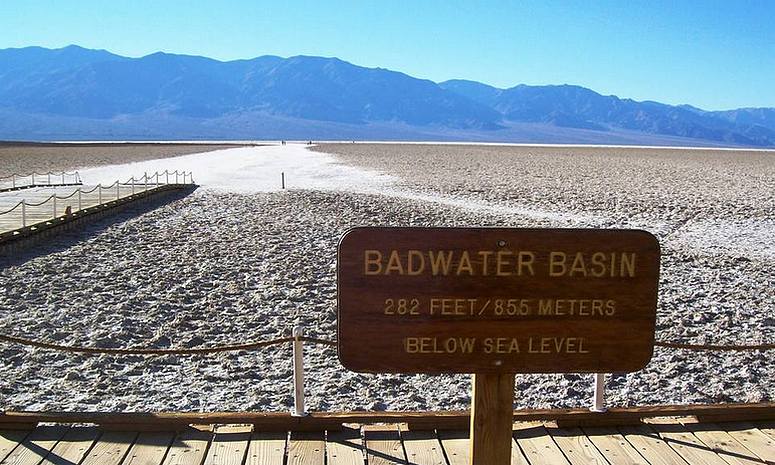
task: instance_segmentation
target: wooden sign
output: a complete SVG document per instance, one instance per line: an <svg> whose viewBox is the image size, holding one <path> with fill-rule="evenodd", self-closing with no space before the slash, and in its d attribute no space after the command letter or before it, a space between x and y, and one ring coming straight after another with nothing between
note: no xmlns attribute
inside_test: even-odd
<svg viewBox="0 0 775 465"><path fill-rule="evenodd" d="M644 231L629 230L462 228L395 228L367 227L351 229L342 238L338 253L338 335L340 360L345 367L358 372L498 374L502 373L627 372L643 369L653 354L659 263L659 244L654 236Z"/></svg>

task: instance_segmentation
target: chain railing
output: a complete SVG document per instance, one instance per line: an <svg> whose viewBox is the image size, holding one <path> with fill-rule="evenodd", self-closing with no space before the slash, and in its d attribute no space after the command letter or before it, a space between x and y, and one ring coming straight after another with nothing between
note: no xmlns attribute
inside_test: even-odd
<svg viewBox="0 0 775 465"><path fill-rule="evenodd" d="M78 170L74 172L55 172L39 173L35 172L28 174L11 174L10 176L0 177L0 191L16 190L17 189L48 186L57 186L76 185L83 184Z"/></svg>
<svg viewBox="0 0 775 465"><path fill-rule="evenodd" d="M65 217L86 209L155 189L162 185L179 184L193 184L193 177L191 172L165 170L150 175L146 173L141 177L133 177L122 183L117 181L107 187L100 184L88 190L80 187L68 195L53 194L41 202L29 202L25 198L9 209L0 212L0 233L25 228L32 225Z"/></svg>

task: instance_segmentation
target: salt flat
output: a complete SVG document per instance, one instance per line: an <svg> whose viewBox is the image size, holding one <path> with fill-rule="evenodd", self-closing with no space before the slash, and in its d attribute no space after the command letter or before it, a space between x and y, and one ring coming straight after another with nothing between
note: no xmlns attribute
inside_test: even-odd
<svg viewBox="0 0 775 465"><path fill-rule="evenodd" d="M308 151L304 145L298 144L232 148L159 160L143 161L118 165L108 165L80 170L82 178L91 182L113 182L118 178L124 179L134 176L166 170L180 170L194 173L195 182L205 188L238 193L271 192L281 190L281 173L286 173L286 187L290 189L333 189L363 191L390 184L392 178L373 171L355 168L340 163L332 156Z"/></svg>
<svg viewBox="0 0 775 465"><path fill-rule="evenodd" d="M310 335L334 339L336 324L335 256L338 239L347 228L364 225L552 227L638 227L655 232L663 247L657 338L681 342L750 344L775 341L775 270L772 257L775 177L771 152L677 151L650 149L374 144L319 145L313 153L298 145L239 148L154 161L81 170L85 183L162 169L192 170L202 188L188 197L149 212L125 213L118 221L57 238L38 254L0 265L0 331L66 344L106 347L198 347L288 335L295 324L303 324ZM87 357L2 345L0 401L10 408L141 410L285 410L292 403L290 348L284 347L206 357ZM771 400L775 397L775 358L764 352L728 353L687 352L657 348L652 363L641 372L608 377L609 400L614 405ZM314 410L353 409L462 409L470 405L468 376L361 375L343 370L331 348L312 346L307 350L309 407ZM535 407L587 405L591 390L591 375L519 375L517 405ZM289 190L280 190L280 172L285 172Z"/></svg>

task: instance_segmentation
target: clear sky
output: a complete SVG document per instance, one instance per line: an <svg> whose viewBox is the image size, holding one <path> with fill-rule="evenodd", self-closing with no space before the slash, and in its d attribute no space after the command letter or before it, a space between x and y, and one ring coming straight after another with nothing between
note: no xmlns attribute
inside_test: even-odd
<svg viewBox="0 0 775 465"><path fill-rule="evenodd" d="M271 54L280 56L307 55L335 56L358 65L387 68L436 81L458 78L476 80L504 88L520 84L578 84L605 94L674 104L687 103L710 110L750 106L775 106L775 0L673 1L487 1L359 0L293 2L289 1L225 0L207 2L195 0L1 0L0 5L0 48L36 45L55 48L70 44L106 49L125 56L140 56L157 51L201 55L227 60Z"/></svg>

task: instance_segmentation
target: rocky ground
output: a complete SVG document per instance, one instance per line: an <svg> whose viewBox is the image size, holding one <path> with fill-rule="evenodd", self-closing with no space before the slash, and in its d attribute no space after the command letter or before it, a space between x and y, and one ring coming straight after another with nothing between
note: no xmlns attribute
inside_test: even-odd
<svg viewBox="0 0 775 465"><path fill-rule="evenodd" d="M348 227L365 225L464 226L638 226L654 231L663 245L657 339L698 343L758 343L775 341L775 273L772 236L775 217L773 154L679 154L585 153L524 153L526 149L364 145L322 146L348 163L398 176L399 182L378 192L292 190L272 193L239 194L205 189L151 211L128 211L118 217L58 238L33 252L0 262L0 332L66 344L106 347L199 347L289 335L293 325L302 323L310 335L334 339L336 326L335 251L340 236ZM2 344L0 403L6 409L136 410L287 410L292 403L290 346L203 357L181 356L127 357L73 355ZM653 361L642 372L608 377L608 400L615 405L773 400L775 396L775 359L771 352L719 353L656 349ZM365 375L348 372L340 366L333 347L307 346L308 403L311 410L368 409L464 409L470 404L468 376ZM516 402L521 407L561 407L587 405L591 392L591 375L518 375Z"/></svg>
<svg viewBox="0 0 775 465"><path fill-rule="evenodd" d="M176 144L155 143L151 144L134 143L128 144L80 144L76 143L60 144L20 144L8 142L0 142L0 179L14 174L25 175L35 172L41 173L67 171L71 171L88 166L98 166L150 160L211 151L234 147L234 145Z"/></svg>

